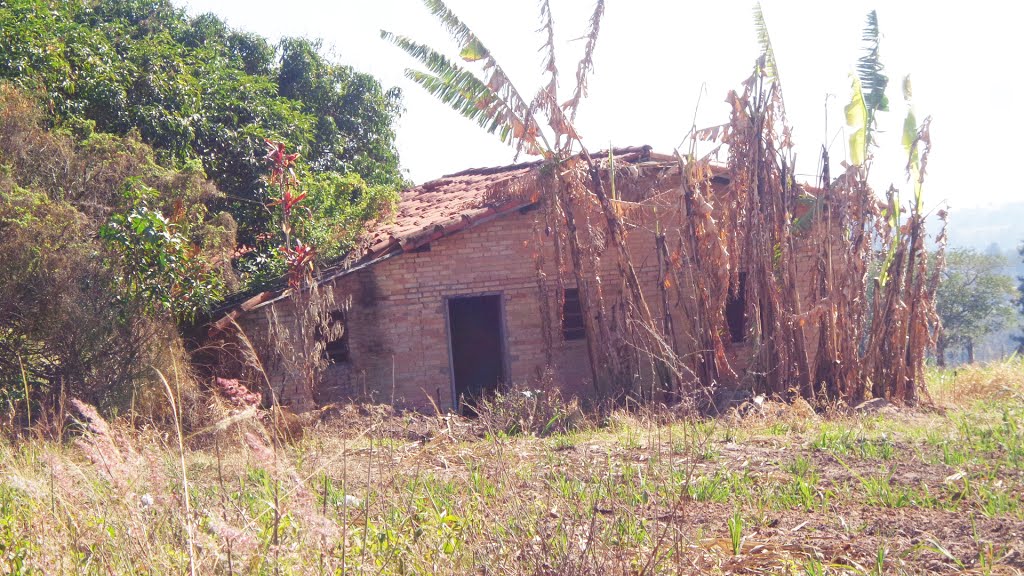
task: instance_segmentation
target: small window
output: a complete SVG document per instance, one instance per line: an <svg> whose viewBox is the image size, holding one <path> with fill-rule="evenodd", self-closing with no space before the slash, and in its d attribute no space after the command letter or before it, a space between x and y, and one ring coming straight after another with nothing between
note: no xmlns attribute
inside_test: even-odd
<svg viewBox="0 0 1024 576"><path fill-rule="evenodd" d="M331 312L328 320L326 333L328 335L326 340L324 354L325 359L337 363L349 362L349 331L347 327L345 311L340 310Z"/></svg>
<svg viewBox="0 0 1024 576"><path fill-rule="evenodd" d="M562 323L563 337L565 341L576 340L580 340L585 338L585 331L582 311L580 303L578 289L574 288L566 288L563 294Z"/></svg>
<svg viewBox="0 0 1024 576"><path fill-rule="evenodd" d="M745 341L746 337L745 314L746 310L745 297L745 287L746 273L740 272L737 279L737 284L729 293L725 308L725 315L726 321L730 335L731 342L738 343Z"/></svg>

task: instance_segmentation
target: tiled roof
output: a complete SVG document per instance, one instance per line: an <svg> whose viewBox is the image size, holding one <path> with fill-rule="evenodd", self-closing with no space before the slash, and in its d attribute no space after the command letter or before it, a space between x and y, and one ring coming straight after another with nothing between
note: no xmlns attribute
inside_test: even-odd
<svg viewBox="0 0 1024 576"><path fill-rule="evenodd" d="M409 251L440 238L470 227L488 217L520 208L536 201L535 183L539 161L497 168L469 170L446 176L404 191L394 212L378 223L371 226L364 238L362 258L373 257L397 249Z"/></svg>
<svg viewBox="0 0 1024 576"><path fill-rule="evenodd" d="M358 249L336 264L318 274L318 282L326 282L389 257L413 250L434 241L535 203L539 196L538 178L543 160L498 167L471 169L445 176L404 191L394 211L377 222L369 224ZM277 290L259 293L240 303L236 302L223 307L227 314L212 324L213 330L223 330L239 315L272 302L287 291ZM647 161L650 156L650 146L613 149L616 162L631 163ZM593 154L595 159L608 158L608 151Z"/></svg>
<svg viewBox="0 0 1024 576"><path fill-rule="evenodd" d="M498 215L510 212L535 203L539 195L537 183L541 161L492 168L472 169L445 176L404 191L395 210L390 216L371 226L364 237L362 253L347 263L364 262L394 251L408 252L441 238L471 227ZM616 161L631 162L646 159L650 149L646 146L614 149ZM607 158L607 152L595 154L595 158Z"/></svg>

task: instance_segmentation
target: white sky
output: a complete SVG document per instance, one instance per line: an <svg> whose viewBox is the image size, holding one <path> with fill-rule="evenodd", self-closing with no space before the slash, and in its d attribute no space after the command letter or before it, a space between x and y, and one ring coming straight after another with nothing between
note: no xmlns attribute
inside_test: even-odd
<svg viewBox="0 0 1024 576"><path fill-rule="evenodd" d="M862 45L860 39L867 11L877 8L882 35L881 56L889 77L890 114L883 114L883 143L873 175L879 189L893 182L909 193L902 171L904 159L899 140L905 109L900 90L902 76L911 72L918 119L932 114L932 150L924 189L929 207L947 201L954 209L1024 202L1024 191L1014 175L1022 157L1017 145L1024 123L1019 103L1024 84L1018 68L1024 45L1019 26L1024 10L1019 3L978 0L969 4L940 1L804 1L762 0L763 11L772 38L798 154L797 171L813 182L822 143L828 143L834 163L845 156L844 105L849 101L850 78ZM587 99L582 103L576 127L591 149L646 144L668 154L681 143L696 113L698 128L729 121L725 95L749 75L758 52L750 0L677 1L608 0ZM403 69L419 64L379 37L379 29L405 34L455 56L457 52L439 24L417 0L290 0L282 3L259 0L177 0L193 14L213 11L234 27L256 32L275 40L285 35L322 38L337 60L378 77L385 87L402 87L406 111L399 123L397 142L403 166L417 183L470 167L510 164L514 151L434 99L403 76ZM537 0L448 0L448 4L479 36L524 93L534 94L542 78ZM562 101L571 93L581 42L593 0L553 0ZM702 85L706 91L697 110Z"/></svg>

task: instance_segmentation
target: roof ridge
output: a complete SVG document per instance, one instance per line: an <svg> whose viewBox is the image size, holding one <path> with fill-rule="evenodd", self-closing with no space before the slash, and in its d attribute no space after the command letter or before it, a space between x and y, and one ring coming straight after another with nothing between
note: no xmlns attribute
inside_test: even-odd
<svg viewBox="0 0 1024 576"><path fill-rule="evenodd" d="M466 169L459 172L444 175L431 181L425 182L419 186L425 185L430 182L441 180L454 177L476 175L490 175L498 173L523 169L541 165L545 160L535 160L533 161L513 164L509 165Z"/></svg>
<svg viewBox="0 0 1024 576"><path fill-rule="evenodd" d="M489 175L497 173L511 171L538 166L545 161L541 159L532 161L500 166L473 168L466 169L452 174L447 174L435 179L421 184L417 187L436 181L454 177L476 175ZM611 148L611 153L616 156L637 153L651 152L652 148L649 144L648 145L635 146ZM608 155L610 149L605 149L594 153L591 157L604 157Z"/></svg>

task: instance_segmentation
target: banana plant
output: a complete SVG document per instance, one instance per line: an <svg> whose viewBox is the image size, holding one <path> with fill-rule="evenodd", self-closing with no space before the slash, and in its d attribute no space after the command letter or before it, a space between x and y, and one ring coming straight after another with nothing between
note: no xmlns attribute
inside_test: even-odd
<svg viewBox="0 0 1024 576"><path fill-rule="evenodd" d="M862 37L865 52L858 61L856 74L851 74L852 88L852 99L845 109L847 124L853 131L849 140L851 162L859 167L865 165L869 159L869 148L877 144L874 138L877 112L888 111L888 99L885 93L889 78L883 73L884 68L879 57L880 37L877 12L873 10L868 13L866 25Z"/></svg>
<svg viewBox="0 0 1024 576"><path fill-rule="evenodd" d="M558 69L556 65L553 24L549 0L542 0L540 4L542 27L547 39L541 49L545 53L544 68L547 80L535 96L528 100L514 84L480 38L447 7L442 0L423 0L426 7L442 24L458 47L460 64L435 49L405 36L382 30L380 36L422 63L426 70L406 69L405 76L423 87L427 92L491 133L496 133L501 141L515 146L518 152L552 158L558 155L567 155L575 143L583 145L573 125L579 104L586 94L589 75L593 70L593 54L604 11L604 0L598 0L589 22L584 53L577 67L575 88L571 97L559 105L558 93ZM551 138L537 117L543 117ZM467 69L472 64L478 71Z"/></svg>
<svg viewBox="0 0 1024 576"><path fill-rule="evenodd" d="M769 34L767 24L766 24L760 2L756 2L754 9L754 21L758 42L761 48L762 56L759 63L765 75L772 79L778 79L778 71L774 53Z"/></svg>
<svg viewBox="0 0 1024 576"><path fill-rule="evenodd" d="M855 166L864 167L865 175L870 166L871 148L877 146L874 133L877 121L877 113L888 111L888 98L885 93L889 79L883 72L884 67L880 60L880 36L877 13L873 10L868 13L862 37L865 52L858 60L855 74L851 74L852 97L845 110L847 124L852 130L849 140L850 161ZM890 187L887 196L886 215L894 235L878 278L880 285L885 287L890 277L889 270L895 258L900 235L901 207L898 190Z"/></svg>
<svg viewBox="0 0 1024 576"><path fill-rule="evenodd" d="M459 49L459 57L465 64L456 63L436 50L407 37L382 30L381 36L418 60L427 70L406 69L405 75L444 103L516 147L517 153L541 156L552 163L580 166L585 170L557 170L556 186L552 187L552 200L564 222L584 316L588 349L595 388L603 394L603 381L613 381L632 372L621 367L612 349L604 313L596 313L602 302L600 283L593 283L597 298L591 303L582 261L583 250L577 236L573 213L573 198L569 191L575 185L587 185L582 181L585 174L605 217L608 237L618 256L618 264L640 324L653 328L655 324L640 287L639 279L626 246L624 228L611 200L606 193L598 162L593 159L574 126L577 110L587 91L589 76L594 71L593 56L605 9L604 0L597 0L588 24L583 54L577 65L572 95L561 104L557 91L558 80L550 0L540 0L541 30L547 34L541 50L545 55L544 70L548 80L529 101L514 84L481 40L440 0L423 0L425 5L447 30ZM597 357L606 357L613 373L610 379L603 378ZM599 353L599 341L603 341L605 350ZM546 128L542 126L539 118L546 120ZM467 66L474 66L478 72L470 71ZM581 179L572 184L567 179Z"/></svg>
<svg viewBox="0 0 1024 576"><path fill-rule="evenodd" d="M927 118L918 126L912 103L912 86L909 74L903 80L903 93L904 99L907 104L907 114L904 121L902 136L902 143L907 155L907 162L906 171L908 179L914 186L914 198L916 210L919 214L923 210L922 197L922 188L927 159L927 150L930 145L929 127L931 118ZM920 148L923 143L925 147L923 154Z"/></svg>

